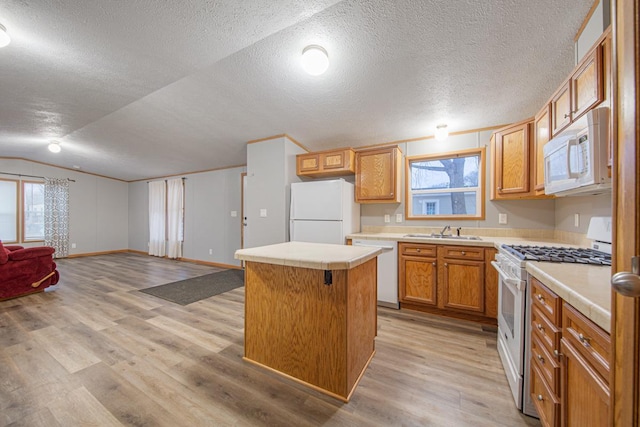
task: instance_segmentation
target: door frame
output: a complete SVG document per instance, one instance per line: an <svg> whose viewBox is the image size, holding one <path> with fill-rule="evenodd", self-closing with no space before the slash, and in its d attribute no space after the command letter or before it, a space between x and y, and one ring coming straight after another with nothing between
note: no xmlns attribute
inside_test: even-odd
<svg viewBox="0 0 640 427"><path fill-rule="evenodd" d="M640 180L638 166L640 162L640 146L637 141L640 136L640 124L637 88L640 83L639 61L640 57L639 0L612 0L613 32L613 72L617 119L614 124L613 201L613 215L615 219L613 234L614 250L612 272L631 271L631 257L640 255ZM613 426L638 426L640 421L640 298L625 297L612 290L612 337L611 420Z"/></svg>

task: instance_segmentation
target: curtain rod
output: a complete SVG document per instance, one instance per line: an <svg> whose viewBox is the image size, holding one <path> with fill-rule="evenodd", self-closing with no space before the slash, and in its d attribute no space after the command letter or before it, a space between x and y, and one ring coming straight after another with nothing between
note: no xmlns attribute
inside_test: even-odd
<svg viewBox="0 0 640 427"><path fill-rule="evenodd" d="M168 180L168 178L164 178L166 179L149 180L145 182L149 183L152 182L163 181L167 182ZM182 177L181 179L184 181L188 179L187 177Z"/></svg>
<svg viewBox="0 0 640 427"><path fill-rule="evenodd" d="M19 174L3 172L0 171L0 174L5 175L9 175L21 177L25 177L38 178L45 179L45 177L41 176L27 175L23 174ZM72 182L77 182L74 180L69 178L65 178L69 181Z"/></svg>

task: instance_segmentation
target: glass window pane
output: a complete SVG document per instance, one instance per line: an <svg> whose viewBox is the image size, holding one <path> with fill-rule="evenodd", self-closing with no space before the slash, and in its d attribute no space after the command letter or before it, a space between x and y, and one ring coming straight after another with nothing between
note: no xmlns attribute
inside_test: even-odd
<svg viewBox="0 0 640 427"><path fill-rule="evenodd" d="M433 160L415 161L411 162L411 190L457 188L478 187L479 177L479 169L480 155L473 155L471 156L447 158Z"/></svg>
<svg viewBox="0 0 640 427"><path fill-rule="evenodd" d="M0 239L4 242L17 242L18 240L17 222L18 214L18 182L10 180L0 180Z"/></svg>
<svg viewBox="0 0 640 427"><path fill-rule="evenodd" d="M412 216L418 216L441 215L451 216L449 215L476 215L477 198L478 196L475 191L469 192L447 192L423 194L412 194Z"/></svg>
<svg viewBox="0 0 640 427"><path fill-rule="evenodd" d="M23 241L34 240L44 240L44 183L23 182L24 199L23 216L24 234Z"/></svg>

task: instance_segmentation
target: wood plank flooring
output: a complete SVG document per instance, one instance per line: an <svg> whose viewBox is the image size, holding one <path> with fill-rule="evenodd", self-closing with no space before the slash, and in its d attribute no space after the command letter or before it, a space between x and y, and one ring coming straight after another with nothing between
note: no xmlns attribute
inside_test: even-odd
<svg viewBox="0 0 640 427"><path fill-rule="evenodd" d="M412 312L378 308L377 353L348 405L242 361L243 345L244 287L184 307L137 291L144 288L211 273L217 268L133 254L119 254L58 260L61 282L47 292L0 302L0 426L426 426L538 426L538 421L520 414L515 407L496 350L496 331L484 331L479 325Z"/></svg>

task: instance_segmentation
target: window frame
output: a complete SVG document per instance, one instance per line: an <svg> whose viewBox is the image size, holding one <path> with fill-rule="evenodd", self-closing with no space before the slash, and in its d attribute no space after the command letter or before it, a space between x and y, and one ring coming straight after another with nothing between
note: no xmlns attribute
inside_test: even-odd
<svg viewBox="0 0 640 427"><path fill-rule="evenodd" d="M21 232L20 228L21 208L20 210L21 181L13 179L5 178L0 177L0 181L14 182L15 186L15 191L16 195L15 202L15 230L16 240L12 240L10 241L6 240L2 240L2 244L15 244L20 242L21 237L20 232Z"/></svg>
<svg viewBox="0 0 640 427"><path fill-rule="evenodd" d="M485 220L485 215L486 173L486 148L483 147L469 149L429 154L424 154L405 157L405 216L406 220ZM471 191L475 191L480 199L479 208L475 214L459 215L450 214L446 215L413 215L412 210L412 198L414 194L411 189L411 164L415 162L430 161L444 159L450 159L469 156L479 155L478 175L478 186ZM444 189L438 189L431 191L427 190L427 194L433 194L442 193ZM421 190L420 193L425 195L425 190ZM468 189L463 192L468 192Z"/></svg>
<svg viewBox="0 0 640 427"><path fill-rule="evenodd" d="M41 184L44 190L45 181L21 180L21 207L20 211L21 223L21 242L24 243L45 242L44 233L43 229L43 239L27 239L25 230L26 226L26 212L25 205L26 197L25 184Z"/></svg>

